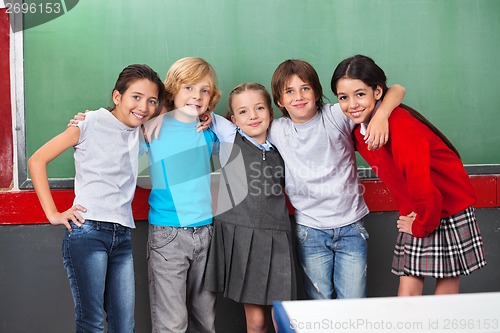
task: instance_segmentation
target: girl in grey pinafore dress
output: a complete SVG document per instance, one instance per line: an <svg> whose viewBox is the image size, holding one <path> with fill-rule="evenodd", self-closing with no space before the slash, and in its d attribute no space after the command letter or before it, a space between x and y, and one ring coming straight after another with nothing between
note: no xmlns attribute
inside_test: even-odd
<svg viewBox="0 0 500 333"><path fill-rule="evenodd" d="M237 192L241 193L247 185L248 195L232 208L214 217L214 231L206 269L205 282L206 289L216 292L221 292L226 297L238 302L263 305L271 305L274 300L290 300L296 298L296 283L290 218L286 206L284 192L284 163L276 148L269 151L261 150L237 132L229 163L223 168L218 197L236 201ZM243 158L244 168L241 168L241 159Z"/></svg>

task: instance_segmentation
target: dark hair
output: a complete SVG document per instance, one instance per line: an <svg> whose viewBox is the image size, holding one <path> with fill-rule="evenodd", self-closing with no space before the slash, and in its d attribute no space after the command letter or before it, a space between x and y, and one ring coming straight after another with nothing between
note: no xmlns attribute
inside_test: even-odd
<svg viewBox="0 0 500 333"><path fill-rule="evenodd" d="M383 89L382 98L388 90L386 83L386 76L383 70L377 65L374 62L371 58L361 55L357 55L352 57L351 57L344 60L338 65L333 74L331 81L331 88L333 93L337 96L337 82L342 78L346 78L359 79L374 90L379 86Z"/></svg>
<svg viewBox="0 0 500 333"><path fill-rule="evenodd" d="M272 77L271 84L273 99L275 104L282 112L284 116L289 118L290 116L286 108L279 106L285 87L293 75L297 75L301 80L310 84L315 94L317 111L320 111L324 103L323 98L323 92L319 77L313 66L304 60L289 59L279 64Z"/></svg>
<svg viewBox="0 0 500 333"><path fill-rule="evenodd" d="M272 106L271 97L269 93L264 86L258 83L252 82L244 83L239 85L232 89L228 97L228 102L229 106L227 114L224 116L229 120L234 115L234 111L232 107L232 102L234 96L246 91L253 91L260 92L264 98L267 105L269 109L271 119L273 119L273 111Z"/></svg>
<svg viewBox="0 0 500 333"><path fill-rule="evenodd" d="M119 75L114 87L113 91L115 90L119 92L120 94L124 94L125 92L134 81L141 79L146 79L157 85L158 90L158 103L155 111L151 118L158 116L160 114L164 101L165 88L163 83L156 72L151 68L147 65L142 64L132 64L123 69ZM113 107L111 111L115 108Z"/></svg>
<svg viewBox="0 0 500 333"><path fill-rule="evenodd" d="M331 90L337 97L337 84L340 79L345 78L357 79L363 81L368 86L375 90L379 86L383 89L382 99L383 99L388 89L386 82L386 76L383 70L369 57L362 55L356 55L342 61L335 69L331 81ZM460 155L458 151L444 134L421 114L412 108L404 104L400 104L400 107L407 110L411 115L429 128L433 132L440 137L443 142L460 158Z"/></svg>

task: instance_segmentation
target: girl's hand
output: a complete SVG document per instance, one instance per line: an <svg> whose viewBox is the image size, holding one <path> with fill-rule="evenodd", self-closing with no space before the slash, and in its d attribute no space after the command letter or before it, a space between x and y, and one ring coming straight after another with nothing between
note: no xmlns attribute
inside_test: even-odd
<svg viewBox="0 0 500 333"><path fill-rule="evenodd" d="M406 216L400 216L397 222L397 227L399 231L400 232L404 232L410 234L412 234L412 226L414 220L415 220L417 213L413 212Z"/></svg>
<svg viewBox="0 0 500 333"><path fill-rule="evenodd" d="M197 132L200 132L209 128L209 127L212 122L212 118L211 113L210 111L206 111L206 112L199 116L200 120L196 127L197 128Z"/></svg>
<svg viewBox="0 0 500 333"><path fill-rule="evenodd" d="M151 142L153 138L158 139L163 120L164 114L160 114L160 115L154 118L152 118L143 124L143 132L144 138L147 142Z"/></svg>
<svg viewBox="0 0 500 333"><path fill-rule="evenodd" d="M157 117L151 118L142 125L143 135L146 142L151 142L153 138L158 139L161 128L164 115L167 113L167 108L163 105L160 113Z"/></svg>
<svg viewBox="0 0 500 333"><path fill-rule="evenodd" d="M84 114L90 111L88 110L86 110L85 113L80 112L75 115L73 119L70 119L69 123L68 123L67 127L74 126L80 121L86 120L85 119L86 115Z"/></svg>
<svg viewBox="0 0 500 333"><path fill-rule="evenodd" d="M72 221L76 226L80 227L85 222L84 218L80 215L79 211L86 212L86 208L82 206L78 205L74 205L74 206L67 210L61 213L59 212L55 213L54 215L49 217L49 222L53 225L64 225L70 233L72 230L71 226L68 221Z"/></svg>
<svg viewBox="0 0 500 333"><path fill-rule="evenodd" d="M364 138L365 142L368 146L368 150L375 150L381 147L387 143L389 138L389 127L387 118L383 117L378 117L374 116L368 125L365 137Z"/></svg>

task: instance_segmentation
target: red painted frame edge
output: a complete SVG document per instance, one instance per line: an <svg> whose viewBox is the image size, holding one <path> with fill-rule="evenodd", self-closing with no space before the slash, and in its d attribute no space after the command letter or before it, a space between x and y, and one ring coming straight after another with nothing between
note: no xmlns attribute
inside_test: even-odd
<svg viewBox="0 0 500 333"><path fill-rule="evenodd" d="M24 191L18 191L0 192L0 225L5 224L44 224L48 222L34 190L26 190ZM149 206L148 202L149 190L137 188L132 205L133 214L136 220L147 220ZM52 190L52 195L56 205L60 210L69 208L73 205L74 193L73 189L66 189L64 190Z"/></svg>
<svg viewBox="0 0 500 333"><path fill-rule="evenodd" d="M0 10L0 98L0 183L0 188L9 188L13 180L13 148L12 131L12 117L10 81L10 28L9 17L6 12L6 7Z"/></svg>
<svg viewBox="0 0 500 333"><path fill-rule="evenodd" d="M48 223L37 198L36 193L32 190L16 191L0 192L0 225L19 224L41 224ZM392 195L385 185L380 180L363 180L362 184L364 191L365 200L371 212L380 212L393 211L397 210L397 205ZM500 192L500 175L488 175L486 176L471 176L471 181L478 197L476 204L476 208L489 208L500 207L498 196ZM132 205L133 212L135 220L147 220L149 207L148 202L149 190L140 188L137 188ZM74 193L72 189L66 190L53 190L53 196L57 206L62 208L69 207L73 204ZM293 212L293 207L289 206L291 212Z"/></svg>
<svg viewBox="0 0 500 333"><path fill-rule="evenodd" d="M500 207L500 176L498 176L497 179L497 188L496 195L497 199L496 204L497 207Z"/></svg>

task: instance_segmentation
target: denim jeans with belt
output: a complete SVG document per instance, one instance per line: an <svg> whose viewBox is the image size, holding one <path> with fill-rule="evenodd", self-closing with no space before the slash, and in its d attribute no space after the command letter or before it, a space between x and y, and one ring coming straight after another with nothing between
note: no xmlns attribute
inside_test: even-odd
<svg viewBox="0 0 500 333"><path fill-rule="evenodd" d="M308 299L320 299L345 298L361 298L366 296L367 245L368 234L362 221L358 221L342 227L331 229L317 229L297 224L298 258L304 272L304 291Z"/></svg>
<svg viewBox="0 0 500 333"><path fill-rule="evenodd" d="M62 248L63 262L67 272L75 305L76 332L104 332L104 311L106 312L108 329L108 333L129 333L134 332L134 314L135 296L134 273L130 228L114 223L110 223L87 220L80 228L71 222L72 232L66 232Z"/></svg>

